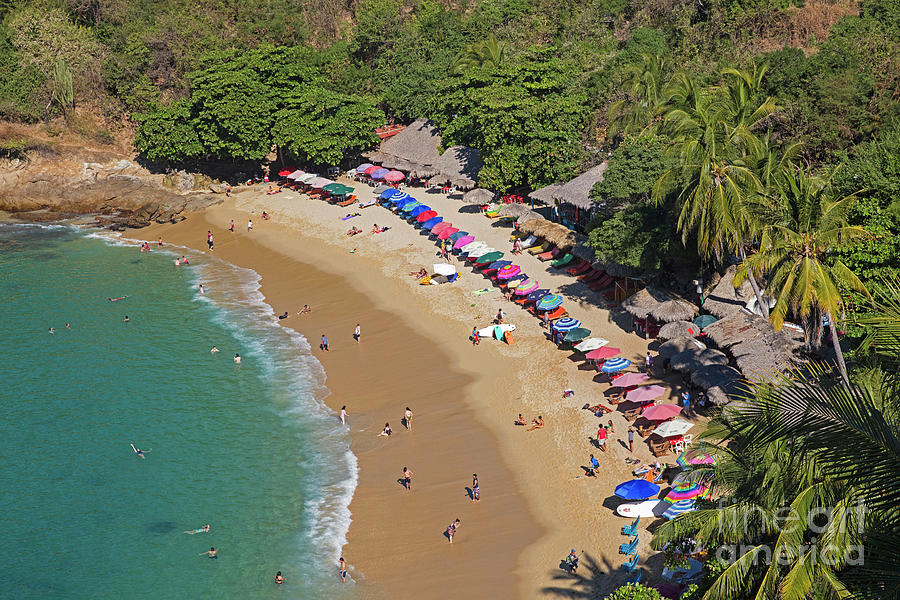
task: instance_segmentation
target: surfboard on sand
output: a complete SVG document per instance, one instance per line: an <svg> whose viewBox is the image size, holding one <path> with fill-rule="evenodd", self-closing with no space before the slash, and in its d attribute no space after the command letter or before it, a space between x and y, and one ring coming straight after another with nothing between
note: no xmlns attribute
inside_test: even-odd
<svg viewBox="0 0 900 600"><path fill-rule="evenodd" d="M506 332L513 331L517 328L514 324L508 324L504 324L496 325L492 325L478 330L479 336L483 338L495 337L497 328L499 328L501 335ZM500 337L496 338L500 340Z"/></svg>
<svg viewBox="0 0 900 600"><path fill-rule="evenodd" d="M505 342L509 345L512 345L514 342L513 337L512 337L510 332L508 331L503 334L503 338Z"/></svg>
<svg viewBox="0 0 900 600"><path fill-rule="evenodd" d="M621 516L629 518L643 517L648 518L660 517L671 504L663 500L653 499L637 503L622 504L616 508L616 513Z"/></svg>

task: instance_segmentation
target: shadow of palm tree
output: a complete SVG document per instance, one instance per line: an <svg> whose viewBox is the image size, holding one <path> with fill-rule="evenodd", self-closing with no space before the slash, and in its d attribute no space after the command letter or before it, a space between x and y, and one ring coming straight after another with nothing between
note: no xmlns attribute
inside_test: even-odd
<svg viewBox="0 0 900 600"><path fill-rule="evenodd" d="M579 568L577 573L571 573L561 568L552 573L552 580L558 584L543 587L541 591L545 595L563 598L590 599L598 599L605 598L616 588L623 584L625 580L624 574L604 558L602 563L597 561L592 555L584 553L579 562Z"/></svg>

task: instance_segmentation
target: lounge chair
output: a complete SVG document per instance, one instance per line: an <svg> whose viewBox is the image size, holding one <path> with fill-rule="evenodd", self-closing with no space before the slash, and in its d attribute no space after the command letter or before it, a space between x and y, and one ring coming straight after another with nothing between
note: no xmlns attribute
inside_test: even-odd
<svg viewBox="0 0 900 600"><path fill-rule="evenodd" d="M343 201L337 203L338 206L344 207L349 206L356 202L357 198L355 195L349 197Z"/></svg>
<svg viewBox="0 0 900 600"><path fill-rule="evenodd" d="M365 203L360 203L359 208L367 208L371 206L375 205L379 202L378 201L377 199L373 199Z"/></svg>
<svg viewBox="0 0 900 600"><path fill-rule="evenodd" d="M525 238L520 244L520 249L523 250L533 247L538 241L538 237L532 234Z"/></svg>
<svg viewBox="0 0 900 600"><path fill-rule="evenodd" d="M626 581L626 585L637 585L641 580L643 572L642 570L636 570L633 576Z"/></svg>
<svg viewBox="0 0 900 600"><path fill-rule="evenodd" d="M628 536L637 535L638 531L638 526L640 522L640 517L637 517L633 523L629 525L624 526L622 529L622 534Z"/></svg>
<svg viewBox="0 0 900 600"><path fill-rule="evenodd" d="M634 553L638 542L638 535L635 534L633 538L629 542L623 543L620 546L619 553L622 554L629 555Z"/></svg>
<svg viewBox="0 0 900 600"><path fill-rule="evenodd" d="M571 275L578 276L588 272L591 268L590 263L585 262L577 266L571 267L566 271Z"/></svg>
<svg viewBox="0 0 900 600"><path fill-rule="evenodd" d="M554 248L551 250L537 255L537 258L542 261L546 261L554 259L560 255L562 251L558 248Z"/></svg>
<svg viewBox="0 0 900 600"><path fill-rule="evenodd" d="M576 278L583 283L587 283L601 278L605 273L601 270L596 270L592 269Z"/></svg>
<svg viewBox="0 0 900 600"><path fill-rule="evenodd" d="M594 291L600 291L608 287L614 283L614 278L606 274L599 278L595 280L588 283L588 286Z"/></svg>
<svg viewBox="0 0 900 600"><path fill-rule="evenodd" d="M563 256L555 260L551 263L551 267L560 268L566 266L574 260L575 256L570 253L568 253Z"/></svg>
<svg viewBox="0 0 900 600"><path fill-rule="evenodd" d="M521 231L515 230L510 236L509 241L512 242L517 239L522 240L527 238L530 234Z"/></svg>
<svg viewBox="0 0 900 600"><path fill-rule="evenodd" d="M631 560L627 562L622 564L622 567L625 571L631 573L638 569L637 565L639 558L639 553L636 553Z"/></svg>
<svg viewBox="0 0 900 600"><path fill-rule="evenodd" d="M548 242L544 242L541 246L537 246L530 248L527 250L530 254L535 255L545 252L549 251L552 246L552 244Z"/></svg>
<svg viewBox="0 0 900 600"><path fill-rule="evenodd" d="M549 312L547 316L548 320L553 320L561 318L568 314L566 310L561 306Z"/></svg>

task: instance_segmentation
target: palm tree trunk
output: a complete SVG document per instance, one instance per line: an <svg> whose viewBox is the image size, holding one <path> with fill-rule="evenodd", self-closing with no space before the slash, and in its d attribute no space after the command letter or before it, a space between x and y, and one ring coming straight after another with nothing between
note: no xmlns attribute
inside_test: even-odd
<svg viewBox="0 0 900 600"><path fill-rule="evenodd" d="M833 345L840 373L846 385L850 385L849 379L846 366L840 345L837 328L832 314L829 311L826 315L828 321Z"/></svg>
<svg viewBox="0 0 900 600"><path fill-rule="evenodd" d="M768 305L764 302L763 297L752 270L748 270L748 280L757 300L757 303L763 316L767 319L769 318L769 310ZM739 247L739 254L742 261L746 261L746 254L742 243Z"/></svg>

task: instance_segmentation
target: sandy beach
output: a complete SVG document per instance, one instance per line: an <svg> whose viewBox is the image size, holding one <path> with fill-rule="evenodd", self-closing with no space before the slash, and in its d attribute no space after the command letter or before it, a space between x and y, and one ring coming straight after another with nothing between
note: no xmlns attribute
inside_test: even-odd
<svg viewBox="0 0 900 600"><path fill-rule="evenodd" d="M347 404L353 451L359 458L359 485L351 506L353 520L344 552L354 576L369 597L445 598L449 593L504 598L603 597L624 581L618 549L625 520L613 514L612 487L630 477L629 457L652 461L648 447L637 436L633 456L626 447L627 420L618 412L603 417L615 427L604 453L590 443L601 420L580 406L600 402L608 385L597 383L577 352L557 350L535 318L509 302L484 278L459 262L461 277L454 285L420 286L408 273L437 262L435 242L380 206L342 208L289 191L267 197L262 187L243 191L179 224L154 226L134 236L205 250L206 230L214 232L216 257L259 272L263 293L277 314L289 311L282 323L304 334L325 368L330 395L324 400L336 413ZM545 286L566 297L566 310L630 359L640 364L649 343L628 330L628 318L600 307L600 298L574 279L523 253L515 262ZM510 228L497 225L453 198L414 187L408 191L454 224L508 253ZM501 306L516 328L513 345L487 339L474 348L468 338L473 326L486 327ZM571 548L583 553L578 575L568 575L559 565ZM530 433L513 422L520 412L529 420L542 414L547 427ZM455 517L463 523L451 547L442 533ZM584 477L590 452L602 463L598 478ZM482 500L473 504L468 492L473 472L478 474ZM406 491L399 482L403 466L413 471L412 491ZM414 412L412 432L400 425L406 406ZM649 554L649 533L640 539L641 564ZM366 185L354 184L362 202L372 196ZM390 439L376 435L388 421L394 432ZM317 350L322 333L329 337L330 351ZM352 224L366 232L351 238L344 233ZM648 573L661 571L661 558L655 557ZM382 234L369 233L374 224L391 228ZM357 345L352 334L358 322L363 336ZM304 303L313 307L310 314L297 315ZM340 218L356 211L362 215L345 221ZM567 387L575 391L574 397L562 398ZM253 232L247 232L247 218L253 218ZM472 294L488 286L490 293ZM226 229L233 218L235 233Z"/></svg>

